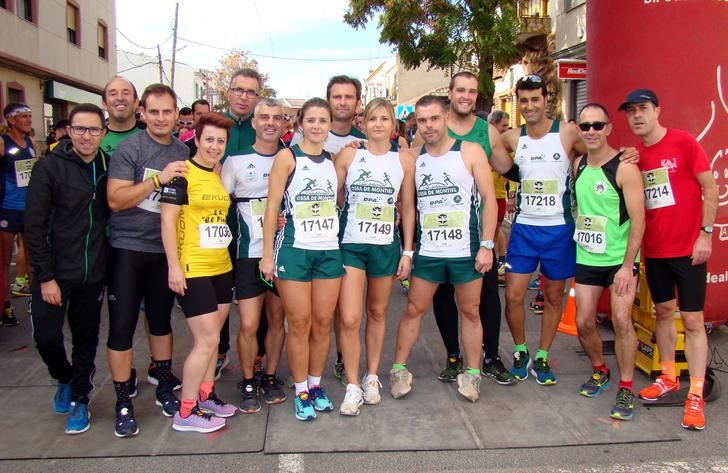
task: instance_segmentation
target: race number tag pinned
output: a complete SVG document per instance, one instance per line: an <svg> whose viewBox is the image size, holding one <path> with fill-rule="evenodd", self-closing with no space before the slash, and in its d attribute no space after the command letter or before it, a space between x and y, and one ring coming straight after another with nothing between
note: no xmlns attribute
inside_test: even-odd
<svg viewBox="0 0 728 473"><path fill-rule="evenodd" d="M152 212L156 213L160 213L160 207L161 189L155 189L147 198L140 203L137 207ZM149 168L145 168L143 177L143 181L151 178L160 174L162 172Z"/></svg>
<svg viewBox="0 0 728 473"><path fill-rule="evenodd" d="M647 209L655 209L674 205L675 201L670 182L668 169L664 167L647 171L643 171L642 175L644 187L645 201L645 205Z"/></svg>

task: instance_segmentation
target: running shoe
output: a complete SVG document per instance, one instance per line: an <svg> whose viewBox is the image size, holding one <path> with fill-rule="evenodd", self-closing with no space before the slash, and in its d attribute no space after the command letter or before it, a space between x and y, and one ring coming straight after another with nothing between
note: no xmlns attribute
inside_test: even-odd
<svg viewBox="0 0 728 473"><path fill-rule="evenodd" d="M15 290L11 290L11 294L14 296L19 297L28 297L32 294L30 285L26 284L21 287L20 287Z"/></svg>
<svg viewBox="0 0 728 473"><path fill-rule="evenodd" d="M175 396L171 385L158 387L156 390L156 404L162 408L163 415L167 417L171 417L175 415L175 413L179 411L180 406L180 402Z"/></svg>
<svg viewBox="0 0 728 473"><path fill-rule="evenodd" d="M497 274L498 276L498 282L499 286L505 286L505 282L506 266L504 261L499 261L498 264Z"/></svg>
<svg viewBox="0 0 728 473"><path fill-rule="evenodd" d="M448 356L446 363L446 367L442 370L438 376L439 381L447 382L451 383L456 381L458 374L462 373L463 369L463 360L461 355L456 356Z"/></svg>
<svg viewBox="0 0 728 473"><path fill-rule="evenodd" d="M316 411L324 412L328 412L333 411L334 407L332 401L328 398L324 389L320 386L316 386L308 389L313 406Z"/></svg>
<svg viewBox="0 0 728 473"><path fill-rule="evenodd" d="M627 421L633 419L634 399L634 395L631 390L623 387L618 390L615 404L610 413L610 417L619 420Z"/></svg>
<svg viewBox="0 0 728 473"><path fill-rule="evenodd" d="M184 432L191 432L208 433L216 431L222 428L226 425L226 419L210 415L205 413L196 406L195 406L189 416L184 418L180 415L179 411L174 413L173 428L174 430Z"/></svg>
<svg viewBox="0 0 728 473"><path fill-rule="evenodd" d="M219 417L225 418L233 416L237 410L233 405L226 402L217 397L214 390L209 393L207 400L204 401L198 400L198 407L202 412Z"/></svg>
<svg viewBox="0 0 728 473"><path fill-rule="evenodd" d="M583 396L592 398L595 397L608 388L610 383L610 375L609 370L605 373L599 370L595 369L587 382L581 385L579 392Z"/></svg>
<svg viewBox="0 0 728 473"><path fill-rule="evenodd" d="M20 325L18 320L14 314L14 309L12 305L7 301L3 310L2 316L0 318L0 325L5 326L11 327Z"/></svg>
<svg viewBox="0 0 728 473"><path fill-rule="evenodd" d="M307 421L311 420L316 419L317 415L310 398L309 393L304 391L302 392L294 398L295 415L296 419L303 421Z"/></svg>
<svg viewBox="0 0 728 473"><path fill-rule="evenodd" d="M115 434L118 438L132 437L138 434L139 430L135 420L133 406L131 402L125 402L116 404L116 411Z"/></svg>
<svg viewBox="0 0 728 473"><path fill-rule="evenodd" d="M242 399L239 408L241 412L249 414L257 413L262 409L258 399L258 385L254 380L250 382L243 381L237 384L242 393Z"/></svg>
<svg viewBox="0 0 728 473"><path fill-rule="evenodd" d="M513 354L513 367L512 365L511 373L517 381L522 381L528 378L529 369L532 363L529 352L527 351L515 351Z"/></svg>
<svg viewBox="0 0 728 473"><path fill-rule="evenodd" d="M373 374L369 374L362 379L361 385L363 392L364 403L368 405L375 405L381 403L381 398L380 389L382 385L377 375Z"/></svg>
<svg viewBox="0 0 728 473"><path fill-rule="evenodd" d="M226 354L218 354L215 369L215 373L214 380L218 380L221 376L223 369L228 366L229 360Z"/></svg>
<svg viewBox="0 0 728 473"><path fill-rule="evenodd" d="M400 284L404 293L407 295L410 287L410 283L409 279L405 279L400 281Z"/></svg>
<svg viewBox="0 0 728 473"><path fill-rule="evenodd" d="M14 282L10 284L10 291L18 291L28 284L28 282L26 278L18 278L16 277Z"/></svg>
<svg viewBox="0 0 728 473"><path fill-rule="evenodd" d="M457 375L458 391L459 393L472 402L476 402L479 398L480 384L482 379L480 375L473 375L467 372Z"/></svg>
<svg viewBox="0 0 728 473"><path fill-rule="evenodd" d="M505 367L500 357L496 357L486 363L484 358L481 371L481 374L494 380L497 384L504 385L511 385L516 383L517 381L513 375Z"/></svg>
<svg viewBox="0 0 728 473"><path fill-rule="evenodd" d="M346 375L345 368L343 362L337 362L334 364L333 373L334 377L339 380L342 384L346 384Z"/></svg>
<svg viewBox="0 0 728 473"><path fill-rule="evenodd" d="M555 385L557 381L556 377L550 368L547 360L540 358L534 360L531 370L531 374L536 377L537 383L541 385Z"/></svg>
<svg viewBox="0 0 728 473"><path fill-rule="evenodd" d="M363 393L360 387L353 384L348 384L346 390L345 398L340 406L340 414L348 416L358 416L360 413L360 407L364 404Z"/></svg>
<svg viewBox="0 0 728 473"><path fill-rule="evenodd" d="M71 399L71 388L70 384L66 383L58 383L57 386L56 392L54 396L54 410L56 414L63 415L68 414L70 409Z"/></svg>
<svg viewBox="0 0 728 473"><path fill-rule="evenodd" d="M405 396L411 391L413 382L413 375L405 368L396 370L394 368L390 372L390 388L392 397L396 399Z"/></svg>
<svg viewBox="0 0 728 473"><path fill-rule="evenodd" d="M682 427L689 430L703 430L705 427L704 406L704 402L703 398L692 394L689 394L685 403L684 416L682 422Z"/></svg>
<svg viewBox="0 0 728 473"><path fill-rule="evenodd" d="M87 403L71 402L65 430L65 433L73 435L82 433L88 430L90 426L90 414Z"/></svg>
<svg viewBox="0 0 728 473"><path fill-rule="evenodd" d="M157 386L159 385L157 371L153 363L149 363L148 370L147 382L152 385ZM170 373L170 381L173 386L173 390L177 390L181 389L182 385L181 380L172 373Z"/></svg>
<svg viewBox="0 0 728 473"><path fill-rule="evenodd" d="M534 298L530 303L530 308L534 314L539 315L543 314L545 305L544 301L544 297L543 292L539 290Z"/></svg>
<svg viewBox="0 0 728 473"><path fill-rule="evenodd" d="M539 277L536 278L530 282L528 286L528 290L536 290L540 289L540 274Z"/></svg>
<svg viewBox="0 0 728 473"><path fill-rule="evenodd" d="M680 387L679 378L674 381L670 380L668 376L664 375L660 375L655 380L652 385L642 389L638 393L639 398L650 401L654 401L670 393L679 391Z"/></svg>
<svg viewBox="0 0 728 473"><path fill-rule="evenodd" d="M262 388L264 394L265 402L268 404L276 404L283 403L288 398L282 388L283 382L279 380L273 375L265 375L263 379Z"/></svg>

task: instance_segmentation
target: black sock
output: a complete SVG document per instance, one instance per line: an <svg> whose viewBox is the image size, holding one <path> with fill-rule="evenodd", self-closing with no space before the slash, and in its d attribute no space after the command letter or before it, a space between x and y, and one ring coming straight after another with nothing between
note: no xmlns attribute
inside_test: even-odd
<svg viewBox="0 0 728 473"><path fill-rule="evenodd" d="M343 362L342 353L337 351L337 363L341 363Z"/></svg>
<svg viewBox="0 0 728 473"><path fill-rule="evenodd" d="M130 402L130 395L133 389L133 386L131 386L131 379L123 382L119 382L115 381L113 383L117 398L117 404L123 403Z"/></svg>
<svg viewBox="0 0 728 473"><path fill-rule="evenodd" d="M153 364L156 372L156 376L159 382L159 386L167 385L171 383L171 360L153 360Z"/></svg>

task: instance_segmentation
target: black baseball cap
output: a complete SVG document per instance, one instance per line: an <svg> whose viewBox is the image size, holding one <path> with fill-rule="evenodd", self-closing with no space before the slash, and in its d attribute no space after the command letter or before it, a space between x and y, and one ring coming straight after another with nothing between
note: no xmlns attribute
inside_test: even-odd
<svg viewBox="0 0 728 473"><path fill-rule="evenodd" d="M652 102L655 106L659 106L658 99L654 91L647 89L636 89L629 93L626 98L624 102L619 106L618 111L624 111L628 105L635 103Z"/></svg>

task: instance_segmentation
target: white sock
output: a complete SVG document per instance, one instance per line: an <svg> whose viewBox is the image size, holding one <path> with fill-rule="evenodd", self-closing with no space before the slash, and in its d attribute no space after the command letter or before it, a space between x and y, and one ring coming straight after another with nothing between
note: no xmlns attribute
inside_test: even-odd
<svg viewBox="0 0 728 473"><path fill-rule="evenodd" d="M308 378L308 388L319 387L321 383L321 376L315 376L309 375Z"/></svg>
<svg viewBox="0 0 728 473"><path fill-rule="evenodd" d="M308 386L306 381L302 381L304 382L296 382L294 383L295 387L295 392L296 396L303 392L307 392L308 390Z"/></svg>
<svg viewBox="0 0 728 473"><path fill-rule="evenodd" d="M362 389L358 386L358 385L350 383L348 383L346 387L346 391L358 391Z"/></svg>

